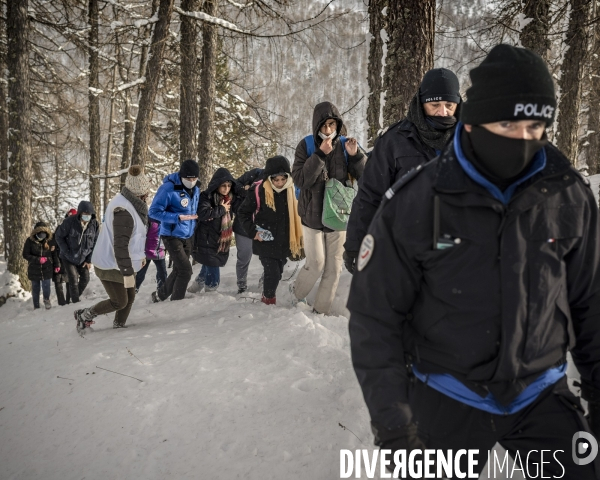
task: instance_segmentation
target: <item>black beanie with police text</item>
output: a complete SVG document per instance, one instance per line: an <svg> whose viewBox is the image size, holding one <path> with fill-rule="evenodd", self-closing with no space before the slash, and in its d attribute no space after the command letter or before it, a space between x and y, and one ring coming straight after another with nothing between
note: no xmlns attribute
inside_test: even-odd
<svg viewBox="0 0 600 480"><path fill-rule="evenodd" d="M438 68L427 71L424 76L419 87L419 93L421 104L432 102L443 101L453 102L457 104L461 102L459 80L453 72L444 68Z"/></svg>
<svg viewBox="0 0 600 480"><path fill-rule="evenodd" d="M494 47L480 65L470 71L472 85L466 92L467 100L463 103L459 119L465 124L477 125L509 120L544 120L548 126L552 124L556 109L556 98L553 80L545 62L540 56L528 49L501 44Z"/></svg>

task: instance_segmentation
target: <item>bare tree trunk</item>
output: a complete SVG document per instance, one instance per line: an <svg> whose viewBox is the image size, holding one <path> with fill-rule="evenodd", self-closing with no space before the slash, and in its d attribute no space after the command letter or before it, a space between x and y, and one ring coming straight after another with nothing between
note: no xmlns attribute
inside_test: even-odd
<svg viewBox="0 0 600 480"><path fill-rule="evenodd" d="M181 59L180 102L180 161L196 158L197 112L196 52L197 32L196 20L186 16L181 16L181 39L180 43ZM182 0L181 7L184 11L195 11L197 4L197 0Z"/></svg>
<svg viewBox="0 0 600 480"><path fill-rule="evenodd" d="M584 65L586 59L588 38L586 29L586 25L589 20L589 13L591 0L571 0L571 11L565 44L569 47L562 64L562 73L559 82L561 93L558 121L559 132L557 146L575 166L577 162L578 150L578 139L579 113L581 101L581 88Z"/></svg>
<svg viewBox="0 0 600 480"><path fill-rule="evenodd" d="M60 211L60 189L59 185L60 171L60 165L59 156L55 153L54 158L55 162L55 166L54 193L54 206L55 216L57 223L60 223L60 219L63 217Z"/></svg>
<svg viewBox="0 0 600 480"><path fill-rule="evenodd" d="M125 119L124 128L124 135L122 152L121 169L123 170L127 168L131 165L131 161L133 142L133 121L131 120L130 103L130 96L128 92L125 92L125 98L124 115ZM124 187L127 173L123 173L120 178L120 190Z"/></svg>
<svg viewBox="0 0 600 480"><path fill-rule="evenodd" d="M596 22L592 28L592 47L590 59L590 76L589 95L588 130L594 132L589 137L589 145L587 149L587 162L590 175L600 174L600 111L597 107L600 103L600 23ZM597 0L594 0L592 18L595 18L598 13Z"/></svg>
<svg viewBox="0 0 600 480"><path fill-rule="evenodd" d="M9 223L8 186L8 126L7 93L6 66L7 66L6 35L6 23L4 13L0 19L0 182L2 213L2 221L4 233L3 247L5 260L8 259L8 227Z"/></svg>
<svg viewBox="0 0 600 480"><path fill-rule="evenodd" d="M381 110L381 96L383 89L383 79L382 71L383 67L384 45L382 34L386 26L386 18L382 13L388 4L388 0L370 0L368 9L369 17L369 29L371 37L369 51L369 56L367 76L369 88L369 92L367 112L367 119L369 127L368 134L368 146L372 147L380 129L383 127L380 122Z"/></svg>
<svg viewBox="0 0 600 480"><path fill-rule="evenodd" d="M162 67L166 40L168 35L170 22L174 0L160 0L158 15L158 20L154 29L150 51L150 56L146 72L146 81L139 101L139 105L135 128L133 149L132 156L132 163L144 166L146 162L151 120Z"/></svg>
<svg viewBox="0 0 600 480"><path fill-rule="evenodd" d="M214 118L215 114L216 78L217 48L217 29L216 25L204 22L202 26L202 56L200 80L199 132L198 137L198 159L200 167L200 180L202 188L206 188L213 172L212 162L214 157L215 143ZM216 16L218 5L218 0L205 0L203 10L207 15Z"/></svg>
<svg viewBox="0 0 600 480"><path fill-rule="evenodd" d="M550 0L526 0L523 13L529 18L533 19L529 24L524 27L520 34L521 45L533 51L546 60L551 43L548 35L550 24Z"/></svg>
<svg viewBox="0 0 600 480"><path fill-rule="evenodd" d="M110 192L110 180L108 177L111 167L112 144L113 136L113 128L114 108L115 98L116 76L118 67L116 64L113 69L112 84L112 88L109 113L109 122L105 166L104 190L103 199L103 211L105 210L107 205L108 205Z"/></svg>
<svg viewBox="0 0 600 480"><path fill-rule="evenodd" d="M417 91L424 74L433 67L435 20L435 0L399 0L389 3L387 11L388 21L387 21L389 37L384 78L384 88L386 92L384 111L384 125L390 125L406 115L411 100Z"/></svg>
<svg viewBox="0 0 600 480"><path fill-rule="evenodd" d="M149 49L148 40L152 31L152 24L144 26L144 32L143 37L141 42L142 46L141 51L139 66L139 73L138 78L145 77L148 61L148 53ZM151 17L153 17L157 10L159 6L159 0L152 0L151 11ZM144 86L140 85L137 90L138 99L140 97Z"/></svg>
<svg viewBox="0 0 600 480"><path fill-rule="evenodd" d="M89 23L90 27L89 38L89 65L90 69L88 99L89 103L88 107L89 123L90 147L89 170L90 200L97 212L101 211L100 194L100 180L98 176L100 173L101 160L100 153L100 106L99 91L100 87L99 78L99 58L98 54L99 44L98 38L99 30L99 21L98 0L89 0Z"/></svg>
<svg viewBox="0 0 600 480"><path fill-rule="evenodd" d="M28 0L8 1L7 14L7 31L8 47L7 62L9 74L9 125L11 133L9 139L10 163L9 171L10 179L9 189L10 193L10 238L8 264L8 270L19 276L22 286L26 289L30 290L30 283L27 277L27 263L22 256L22 247L31 230L31 197L32 163L30 142L31 136L29 77L29 55L28 51L29 39Z"/></svg>

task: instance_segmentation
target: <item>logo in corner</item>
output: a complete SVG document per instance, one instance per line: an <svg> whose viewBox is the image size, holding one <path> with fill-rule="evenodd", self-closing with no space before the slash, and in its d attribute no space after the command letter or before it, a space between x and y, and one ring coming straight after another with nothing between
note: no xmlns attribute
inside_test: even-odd
<svg viewBox="0 0 600 480"><path fill-rule="evenodd" d="M572 440L572 455L574 463L581 466L589 464L595 459L598 454L598 444L594 436L589 433L584 431L580 431L575 433Z"/></svg>
<svg viewBox="0 0 600 480"><path fill-rule="evenodd" d="M366 266L370 260L374 250L374 238L371 234L367 234L364 238L361 244L357 265L358 271L362 271Z"/></svg>

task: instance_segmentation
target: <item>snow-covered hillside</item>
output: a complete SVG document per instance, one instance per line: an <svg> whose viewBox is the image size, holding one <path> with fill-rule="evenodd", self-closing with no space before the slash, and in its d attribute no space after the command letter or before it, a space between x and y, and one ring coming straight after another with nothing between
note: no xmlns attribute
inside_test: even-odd
<svg viewBox="0 0 600 480"><path fill-rule="evenodd" d="M235 298L234 248L228 265L223 269L220 293L190 295L180 302L149 303L154 286L154 268L152 264L128 321L130 329L112 330L112 316L97 317L95 326L81 338L76 332L72 305L59 307L53 294L53 309L34 311L29 296L12 298L0 310L0 479L20 480L121 479L133 480L226 479L331 480L340 478L340 449L373 449L368 414L350 362L346 302L351 276L344 270L334 305L336 316L315 315L304 305L292 309L286 280L280 284L277 307L268 307L256 301L259 296L256 287L262 268L256 256L250 266L249 283L255 289L245 298ZM79 306L83 308L108 297L94 274ZM297 265L288 263L283 279L289 279ZM0 262L0 281L3 273L7 265Z"/></svg>

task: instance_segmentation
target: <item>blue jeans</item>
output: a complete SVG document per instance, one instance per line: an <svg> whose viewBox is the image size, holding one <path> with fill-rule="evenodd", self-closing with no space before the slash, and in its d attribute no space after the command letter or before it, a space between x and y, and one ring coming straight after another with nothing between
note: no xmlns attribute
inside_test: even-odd
<svg viewBox="0 0 600 480"><path fill-rule="evenodd" d="M211 267L203 265L195 281L201 285L205 285L206 288L205 291L212 290L216 290L220 283L220 267Z"/></svg>
<svg viewBox="0 0 600 480"><path fill-rule="evenodd" d="M31 280L32 286L32 298L35 309L40 307L39 299L40 289L40 283L43 291L43 298L46 300L50 298L51 290L51 285L52 279L45 279L43 280Z"/></svg>
<svg viewBox="0 0 600 480"><path fill-rule="evenodd" d="M151 260L153 261L156 267L156 271L157 291L161 286L166 280L167 276L166 262L164 258L162 259ZM150 260L147 259L145 266L137 272L136 277L136 291L139 289L145 279L146 273L148 268L150 264Z"/></svg>

